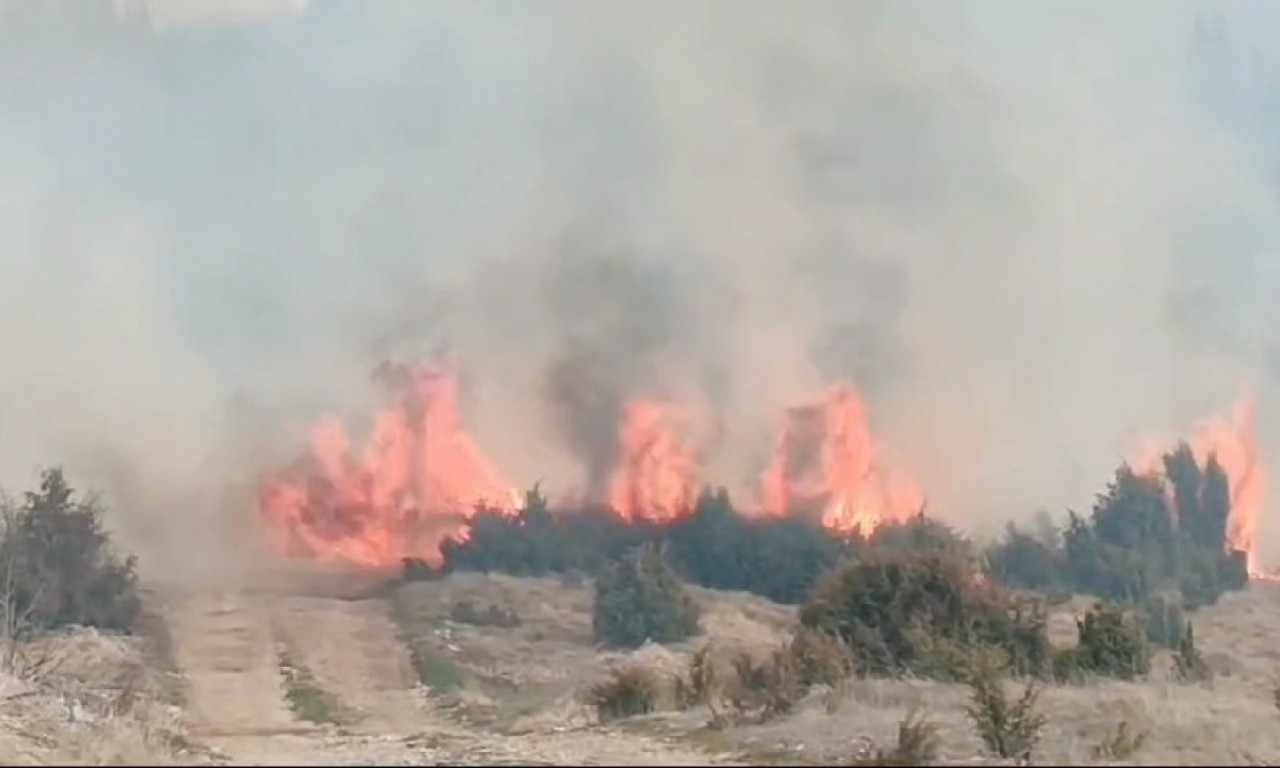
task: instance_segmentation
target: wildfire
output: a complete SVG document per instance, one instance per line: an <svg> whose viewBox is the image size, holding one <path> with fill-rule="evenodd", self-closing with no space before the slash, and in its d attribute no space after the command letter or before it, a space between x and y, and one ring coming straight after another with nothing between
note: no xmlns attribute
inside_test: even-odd
<svg viewBox="0 0 1280 768"><path fill-rule="evenodd" d="M461 424L456 378L446 369L420 366L384 369L396 397L376 415L363 455L355 456L345 426L335 418L324 419L312 432L310 451L301 462L267 481L260 499L261 510L281 554L327 560L343 560L373 567L392 565L409 556L439 564L441 543L447 537L466 538L471 517L478 505L510 513L519 508L519 497L498 475ZM919 511L924 499L913 480L886 472L871 437L863 404L852 388L835 386L816 403L789 409L782 418L774 455L762 479L762 509L771 515L812 514L830 529L866 534L885 521L900 521ZM690 512L695 505L700 473L699 455L677 437L674 411L662 403L638 398L625 405L617 435L617 455L608 486L608 504L624 520L666 523Z"/></svg>
<svg viewBox="0 0 1280 768"><path fill-rule="evenodd" d="M691 511L696 498L698 466L694 452L680 443L671 429L669 410L659 403L647 400L634 400L626 404L619 434L620 459L611 479L610 500L612 509L626 520L637 521L669 522Z"/></svg>
<svg viewBox="0 0 1280 768"><path fill-rule="evenodd" d="M466 536L466 522L478 506L510 511L516 508L519 496L498 475L460 423L456 378L448 371L423 366L387 370L398 396L375 416L373 431L362 459L355 459L343 423L330 417L319 424L312 435L310 456L300 466L268 481L259 504L281 552L326 560L345 560L373 567L390 565L409 555L438 563L440 542L448 535Z"/></svg>
<svg viewBox="0 0 1280 768"><path fill-rule="evenodd" d="M784 515L816 510L825 526L836 530L868 534L885 521L903 521L923 509L924 497L915 481L886 469L871 435L865 407L856 392L847 386L831 387L818 402L787 409L778 428L774 454L762 478L763 505L769 513Z"/></svg>
<svg viewBox="0 0 1280 768"><path fill-rule="evenodd" d="M1257 427L1256 394L1247 388L1235 405L1229 417L1214 417L1193 423L1188 441L1196 460L1203 469L1210 456L1214 456L1228 478L1231 512L1228 521L1228 543L1232 548L1246 553L1249 573L1256 578L1264 578L1259 559L1257 533L1269 479L1260 450ZM1149 448L1132 464L1138 472L1155 474L1160 472L1159 456L1163 452Z"/></svg>

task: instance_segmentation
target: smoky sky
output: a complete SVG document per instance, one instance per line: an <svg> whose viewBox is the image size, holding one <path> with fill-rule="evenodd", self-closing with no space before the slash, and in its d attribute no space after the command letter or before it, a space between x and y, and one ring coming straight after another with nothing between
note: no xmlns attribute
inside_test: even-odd
<svg viewBox="0 0 1280 768"><path fill-rule="evenodd" d="M69 3L10 0L0 6L0 208L3 219L0 458L5 483L23 483L36 465L63 461L113 494L137 538L247 515L237 490L301 445L307 424L326 410L366 420L377 395L369 374L381 361L447 354L463 369L466 421L512 482L599 488L608 469L621 403L634 396L680 403L719 443L706 457L710 479L748 492L770 446L770 425L780 409L845 379L863 391L887 455L921 480L940 515L977 524L1089 498L1135 433L1166 432L1220 409L1275 356L1268 257L1280 244L1272 136L1276 112L1264 44L1280 20L1267 2L1038 3L1012 0L536 3L317 0L288 13L163 26L136 8L178 8L180 1Z"/></svg>

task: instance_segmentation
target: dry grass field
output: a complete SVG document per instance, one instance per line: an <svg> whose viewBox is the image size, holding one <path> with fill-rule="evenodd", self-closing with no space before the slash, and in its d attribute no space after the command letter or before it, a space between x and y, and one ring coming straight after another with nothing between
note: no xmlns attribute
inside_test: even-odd
<svg viewBox="0 0 1280 768"><path fill-rule="evenodd" d="M939 764L1000 763L987 755L965 711L969 694L964 686L914 680L854 680L812 690L786 715L713 727L707 706L677 708L673 680L687 673L695 652L709 642L717 653L766 653L788 639L794 611L749 595L693 590L705 609L701 635L681 643L623 653L601 650L591 640L591 584L583 579L456 574L442 580L385 588L341 576L222 590L174 588L150 591L145 635L124 639L83 631L56 636L20 650L0 684L0 763L9 764L542 764L848 764L872 745L893 745L901 720L912 714L936 725ZM1280 678L1280 585L1263 582L1194 615L1199 646L1216 674L1205 683L1175 683L1166 651L1148 681L1047 686L1036 706L1047 719L1033 762L1046 764L1274 764L1280 761L1280 717L1275 695ZM673 683L653 713L601 721L583 694L621 669L641 668ZM1050 633L1059 642L1071 642L1074 615L1089 603L1081 599L1057 608Z"/></svg>

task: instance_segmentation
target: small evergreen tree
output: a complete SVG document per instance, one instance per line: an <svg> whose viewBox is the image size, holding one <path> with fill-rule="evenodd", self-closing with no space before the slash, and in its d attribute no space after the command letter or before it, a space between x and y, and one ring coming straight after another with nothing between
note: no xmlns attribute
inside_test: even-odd
<svg viewBox="0 0 1280 768"><path fill-rule="evenodd" d="M995 651L1020 674L1046 672L1050 656L1043 612L1033 604L1019 604L995 586L983 583L969 561L952 553L930 551L893 553L873 551L826 574L801 609L800 620L803 626L840 638L851 649L860 672L867 674L914 674L945 679L959 679L975 652Z"/></svg>
<svg viewBox="0 0 1280 768"><path fill-rule="evenodd" d="M593 630L596 640L612 646L627 648L638 647L648 641L659 643L678 642L697 633L700 611L682 583L666 562L661 548L648 543L633 550L606 570L597 580L593 608Z"/></svg>
<svg viewBox="0 0 1280 768"><path fill-rule="evenodd" d="M78 500L59 467L43 471L38 491L27 492L19 508L6 505L0 543L0 588L4 589L2 606L9 631L50 629L71 624L123 631L132 630L140 608L133 557L118 558L101 521L103 510L95 499Z"/></svg>

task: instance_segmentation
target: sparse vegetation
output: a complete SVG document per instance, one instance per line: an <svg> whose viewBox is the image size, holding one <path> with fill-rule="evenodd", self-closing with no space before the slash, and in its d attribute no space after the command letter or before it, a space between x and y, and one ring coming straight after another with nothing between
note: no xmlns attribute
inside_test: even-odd
<svg viewBox="0 0 1280 768"><path fill-rule="evenodd" d="M471 600L461 600L452 605L450 611L450 619L459 623L482 627L489 626L503 628L511 628L520 626L521 622L519 615L512 609L497 605L491 604L481 607Z"/></svg>
<svg viewBox="0 0 1280 768"><path fill-rule="evenodd" d="M1128 721L1122 720L1114 728L1108 731L1101 741L1094 749L1095 757L1105 760L1126 760L1132 757L1145 743L1147 736L1147 732L1133 730Z"/></svg>
<svg viewBox="0 0 1280 768"><path fill-rule="evenodd" d="M317 724L331 723L336 724L343 722L341 706L335 697L317 684L310 671L295 662L287 650L281 648L278 652L278 663L284 683L284 698L290 709L298 719Z"/></svg>
<svg viewBox="0 0 1280 768"><path fill-rule="evenodd" d="M1003 673L1004 664L995 662L988 653L977 658L966 681L970 691L970 702L966 711L986 749L996 757L1016 760L1020 765L1029 763L1047 719L1036 709L1040 690L1035 680L1028 682L1016 700L1011 700L1007 695Z"/></svg>
<svg viewBox="0 0 1280 768"><path fill-rule="evenodd" d="M1212 676L1212 671L1195 645L1193 627L1191 623L1187 622L1182 636L1179 641L1175 650L1174 661L1174 677L1181 682L1192 683L1208 681Z"/></svg>
<svg viewBox="0 0 1280 768"><path fill-rule="evenodd" d="M659 547L651 544L639 547L606 570L597 580L592 621L593 632L597 641L617 647L630 648L638 647L646 642L667 643L683 640L697 632L700 611L682 583L666 562Z"/></svg>
<svg viewBox="0 0 1280 768"><path fill-rule="evenodd" d="M443 694L460 688L466 683L466 672L444 653L432 647L425 641L415 641L411 640L407 643L411 663L418 681L433 694Z"/></svg>
<svg viewBox="0 0 1280 768"><path fill-rule="evenodd" d="M869 743L854 758L851 763L856 766L918 766L931 764L937 760L941 742L936 724L922 717L918 711L911 711L898 725L896 743L888 748Z"/></svg>

